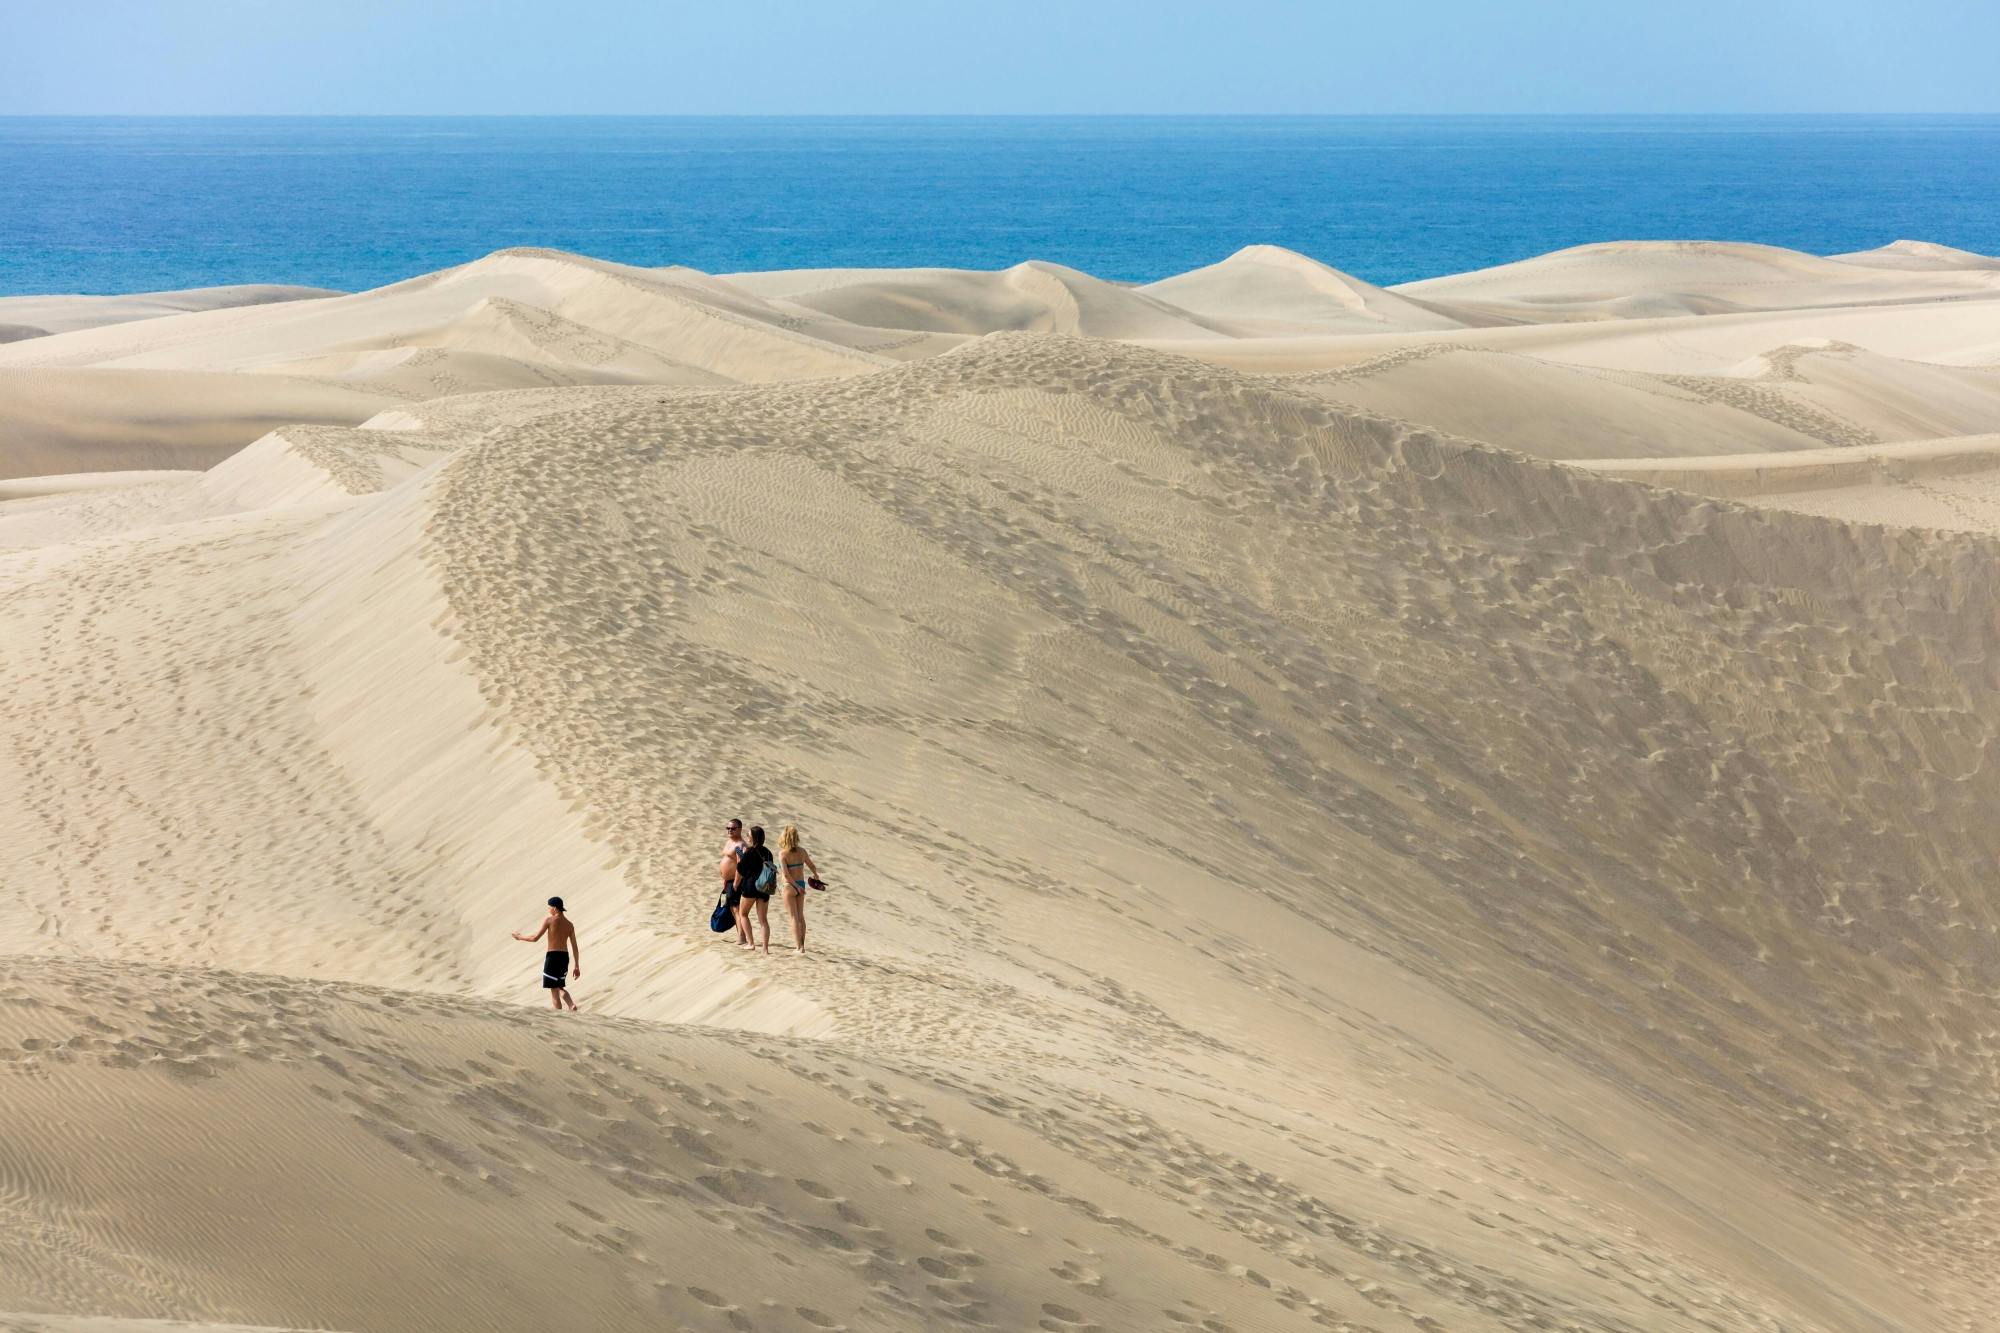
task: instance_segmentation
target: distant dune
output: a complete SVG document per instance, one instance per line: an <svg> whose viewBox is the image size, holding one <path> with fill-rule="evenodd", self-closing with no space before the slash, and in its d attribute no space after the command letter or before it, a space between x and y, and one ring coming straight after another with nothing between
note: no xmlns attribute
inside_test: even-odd
<svg viewBox="0 0 2000 1333"><path fill-rule="evenodd" d="M10 331L0 335L0 342L160 317L164 315L332 297L342 293L320 288L274 285L239 285L119 296L28 296L0 297L0 328Z"/></svg>
<svg viewBox="0 0 2000 1333"><path fill-rule="evenodd" d="M1151 344L1251 372L1315 375L1325 396L1548 457L1658 456L1883 442L2000 430L2000 261L1903 240L1876 252L1825 259L1764 246L1650 242L1588 246L1500 268L1384 290L1277 246L1250 246L1216 264L1135 289L1039 261L996 272L932 269L794 271L714 277L683 268L645 270L544 250L507 250L471 264L352 296L292 301L246 296L294 289L234 288L168 296L203 309L0 344L0 477L128 468L206 467L279 423L358 425L385 407L498 391L622 384L705 386L867 373L1001 331L1076 334ZM1773 355L1792 368L1781 384L1761 366ZM120 392L101 392L105 371L119 371Z"/></svg>
<svg viewBox="0 0 2000 1333"><path fill-rule="evenodd" d="M1259 245L1244 248L1222 262L1151 284L1141 289L1154 297L1220 321L1227 321L1243 334L1402 332L1463 327L1466 321L1347 275L1311 259L1279 247Z"/></svg>
<svg viewBox="0 0 2000 1333"><path fill-rule="evenodd" d="M1831 256L1836 261L1867 267L1898 269L1937 270L2000 270L2000 259L1933 243L1910 240L1898 240L1873 250Z"/></svg>
<svg viewBox="0 0 2000 1333"><path fill-rule="evenodd" d="M1270 246L1138 289L1052 266L715 276L516 250L367 293L162 315L0 345L0 930L0 1322L0 1330L541 1328L1828 1331L1979 1330L1993 1307L2000 914L1986 885L2000 849L2000 617L2000 293L1981 264L1901 243L1882 264L1741 246L1630 243L1387 292ZM799 825L831 888L809 895L812 953L795 956L778 908L768 958L709 932L723 820ZM581 1015L550 1013L527 929L557 893L582 932Z"/></svg>
<svg viewBox="0 0 2000 1333"><path fill-rule="evenodd" d="M887 270L807 270L729 275L728 280L750 291L859 325L971 336L1004 331L1030 331L1121 338L1198 337L1225 331L1144 291L1099 280L1076 270L1037 261L1022 264L998 273L937 269Z"/></svg>
<svg viewBox="0 0 2000 1333"><path fill-rule="evenodd" d="M1948 262L1861 263L1858 256L1829 259L1769 246L1727 242L1614 242L1584 246L1486 270L1405 284L1394 289L1398 294L1455 305L1524 322L1717 314L2000 295L2000 262L1958 252L1937 251L1921 258ZM1913 261L1921 255L1905 241L1894 254ZM1964 255L1964 262L1949 262L1950 255Z"/></svg>

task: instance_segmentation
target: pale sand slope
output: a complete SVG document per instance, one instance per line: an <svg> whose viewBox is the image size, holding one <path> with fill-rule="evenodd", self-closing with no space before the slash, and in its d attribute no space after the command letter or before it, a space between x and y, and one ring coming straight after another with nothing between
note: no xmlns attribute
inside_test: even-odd
<svg viewBox="0 0 2000 1333"><path fill-rule="evenodd" d="M1977 370L2000 367L2000 301L1916 301L1880 305L1477 328L1429 333L1168 340L1147 340L1148 345L1251 373L1293 375L1341 369L1394 352L1412 353L1443 344L1535 358L1573 366L1672 375L1729 376L1748 365L1803 344L1854 346L1887 359Z"/></svg>
<svg viewBox="0 0 2000 1333"><path fill-rule="evenodd" d="M1530 322L1694 315L1949 299L1994 299L2000 296L2000 272L1984 257L1967 255L1965 265L1951 264L1942 248L1921 254L1926 263L1861 263L1754 244L1680 241L1629 241L1585 245L1492 268L1399 285L1391 290L1398 295L1483 313L1495 318ZM1907 250L1893 253L1904 262L1918 256Z"/></svg>
<svg viewBox="0 0 2000 1333"><path fill-rule="evenodd" d="M364 386L293 377L231 374L196 370L104 369L0 370L0 480L87 471L206 469L276 427L290 423L356 424L403 398Z"/></svg>
<svg viewBox="0 0 2000 1333"><path fill-rule="evenodd" d="M1904 239L1870 250L1830 256L1835 261L1874 268L1935 270L1968 269L2000 270L2000 259L1934 243Z"/></svg>
<svg viewBox="0 0 2000 1333"><path fill-rule="evenodd" d="M414 405L366 430L279 434L202 477L38 498L0 567L0 884L0 927L22 952L0 976L0 1309L334 1327L1154 1328L1976 1330L1991 1311L2000 924L1986 891L2000 773L1982 760L2000 710L1993 540L1755 510L1498 452L1194 362L1105 341L1013 334L873 374L720 389L583 386ZM721 817L734 813L803 826L835 889L812 902L819 959L745 958L704 926ZM507 940L550 891L569 897L586 941L581 1019L539 1012L534 950ZM555 1261L580 1278L560 1302L540 1276Z"/></svg>
<svg viewBox="0 0 2000 1333"><path fill-rule="evenodd" d="M1060 265L1033 260L1002 271L939 269L868 270L859 269L799 270L726 274L722 279L758 296L865 326L965 336L1007 331L1055 332L1135 340L1161 340L1449 329L1465 326L1452 312L1402 297L1278 246L1249 246L1216 264L1141 286L1111 283Z"/></svg>
<svg viewBox="0 0 2000 1333"><path fill-rule="evenodd" d="M37 1315L0 1312L0 1333L170 1333L174 1330L199 1330L203 1333L297 1333L297 1331L210 1322L198 1323L176 1320L131 1320L91 1316Z"/></svg>
<svg viewBox="0 0 2000 1333"><path fill-rule="evenodd" d="M1292 384L1332 400L1547 457L1661 457L1687 453L1755 453L1950 437L2000 426L2000 367L1963 367L1877 356L1851 344L1804 338L1708 375L1665 373L1569 364L1461 341L1433 341L1400 347L1341 367L1293 377Z"/></svg>
<svg viewBox="0 0 2000 1333"><path fill-rule="evenodd" d="M1144 290L1107 282L1061 265L1032 260L1000 272L945 269L869 270L797 270L723 275L723 280L756 295L859 325L942 334L973 335L1007 331L1053 332L1101 337L1173 339L1237 333L1232 326L1208 321Z"/></svg>
<svg viewBox="0 0 2000 1333"><path fill-rule="evenodd" d="M995 330L1070 333L1142 342L1255 373L1316 375L1329 399L1551 457L1660 456L1866 444L2000 430L2000 274L1978 256L1905 241L1868 254L1822 259L1762 247L1641 244L1593 247L1439 282L1513 291L1514 313L1384 291L1288 250L1253 245L1216 264L1136 289L1037 261L995 273L937 269L801 271L714 277L682 268L638 269L545 250L515 250L355 296L190 312L0 346L0 478L99 470L204 467L282 424L360 425L382 410L471 394L619 384L700 387L866 373L942 353ZM1684 314L1725 288L1759 309L1747 314ZM1531 324L1560 306L1568 322Z"/></svg>
<svg viewBox="0 0 2000 1333"><path fill-rule="evenodd" d="M0 343L181 313L331 297L342 293L320 288L264 284L250 284L112 296L74 295L0 297Z"/></svg>
<svg viewBox="0 0 2000 1333"><path fill-rule="evenodd" d="M1751 504L1852 521L1973 532L2000 537L2000 434L1857 448L1800 451L1773 456L1728 455L1710 458L1681 457L1669 460L1606 459L1578 461L1575 466L1667 487L1739 500Z"/></svg>
<svg viewBox="0 0 2000 1333"><path fill-rule="evenodd" d="M281 368L293 360L343 348L355 353L407 345L497 299L537 308L565 320L563 327L585 325L594 336L677 353L678 360L730 379L774 379L790 374L855 373L888 363L864 350L813 335L870 342L859 329L830 320L806 321L711 277L686 270L639 269L546 250L520 249L497 252L479 261L355 295L301 305L202 313L94 330L0 347L0 366L122 366L165 369L247 370ZM612 349L574 348L573 358L588 365ZM871 341L894 341L878 332Z"/></svg>
<svg viewBox="0 0 2000 1333"><path fill-rule="evenodd" d="M190 470L155 470L45 475L29 478L0 481L0 500L61 497L78 492L119 489L165 480L190 480L193 474Z"/></svg>

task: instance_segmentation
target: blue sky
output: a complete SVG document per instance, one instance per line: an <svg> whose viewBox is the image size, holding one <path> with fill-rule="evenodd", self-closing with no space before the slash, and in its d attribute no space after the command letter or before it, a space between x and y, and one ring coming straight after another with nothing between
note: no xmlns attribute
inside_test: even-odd
<svg viewBox="0 0 2000 1333"><path fill-rule="evenodd" d="M2000 112L2000 0L1683 0L1670 4L1567 0L1204 0L1004 0L980 5L932 0L712 0L708 3L490 0L0 0L0 114L459 114L1933 112Z"/></svg>

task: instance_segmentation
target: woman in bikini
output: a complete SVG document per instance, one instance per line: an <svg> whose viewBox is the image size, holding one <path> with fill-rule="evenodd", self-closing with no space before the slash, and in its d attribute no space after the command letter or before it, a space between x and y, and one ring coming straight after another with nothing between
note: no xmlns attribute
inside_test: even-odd
<svg viewBox="0 0 2000 1333"><path fill-rule="evenodd" d="M791 920L796 949L799 954L806 953L806 930L804 903L808 887L820 888L816 864L801 845L796 827L788 824L781 831L779 842L779 877L783 887L785 905Z"/></svg>

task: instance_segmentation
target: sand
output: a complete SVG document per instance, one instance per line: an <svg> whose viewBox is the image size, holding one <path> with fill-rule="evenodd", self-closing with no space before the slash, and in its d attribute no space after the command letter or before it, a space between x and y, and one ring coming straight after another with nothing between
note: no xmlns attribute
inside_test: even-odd
<svg viewBox="0 0 2000 1333"><path fill-rule="evenodd" d="M382 399L348 424L299 413L200 470L92 471L83 420L0 493L0 1105L0 1329L437 1328L1634 1330L1982 1330L1992 1310L2000 920L1985 890L2000 773L1983 762L1999 718L2000 306L1964 287L1970 263L1902 248L1875 289L1862 255L1800 265L1798 307L1522 324L1380 290L1262 248L1139 292L1055 268L711 276L520 251L353 297L163 316L0 347L0 375L102 377L100 420L136 420L189 377ZM832 887L810 901L813 954L747 955L705 927L722 822L798 823ZM526 930L562 893L584 939L579 1016L548 1011ZM1818 264L1861 275L1822 308ZM1626 287L1660 277L1645 246Z"/></svg>
<svg viewBox="0 0 2000 1333"><path fill-rule="evenodd" d="M328 289L286 285L254 284L111 296L78 295L0 297L0 343L174 314L330 297L342 294Z"/></svg>
<svg viewBox="0 0 2000 1333"><path fill-rule="evenodd" d="M1450 304L1526 323L1779 310L1961 298L1990 299L2000 295L2000 271L1988 257L1901 242L1879 251L1829 259L1771 246L1710 242L1619 242L1578 247L1490 269L1405 284L1394 290L1400 296Z"/></svg>
<svg viewBox="0 0 2000 1333"><path fill-rule="evenodd" d="M1151 296L1198 313L1243 335L1383 332L1446 329L1466 326L1469 320L1367 283L1303 255L1273 245L1248 246L1219 263L1155 282L1141 289Z"/></svg>

